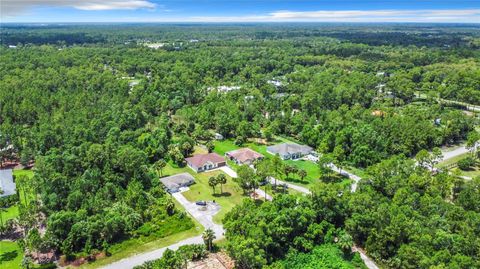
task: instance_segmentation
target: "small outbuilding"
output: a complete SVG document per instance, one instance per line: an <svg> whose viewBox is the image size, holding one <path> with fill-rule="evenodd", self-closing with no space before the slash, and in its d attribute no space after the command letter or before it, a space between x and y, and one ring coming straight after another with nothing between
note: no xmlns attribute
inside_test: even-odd
<svg viewBox="0 0 480 269"><path fill-rule="evenodd" d="M297 159L309 154L313 152L313 148L310 147L305 145L302 145L294 143L281 143L283 144L279 144L267 147L267 151L269 154L276 155L278 154L283 160L293 159Z"/></svg>
<svg viewBox="0 0 480 269"><path fill-rule="evenodd" d="M215 153L209 153L207 154L201 154L195 155L192 157L186 158L187 165L196 172L201 172L221 167L226 165L226 160L221 156Z"/></svg>
<svg viewBox="0 0 480 269"><path fill-rule="evenodd" d="M248 148L242 148L237 150L226 152L225 155L227 158L233 161L237 164L245 164L249 165L253 163L256 160L263 159L264 157L263 155L259 153Z"/></svg>
<svg viewBox="0 0 480 269"><path fill-rule="evenodd" d="M165 187L166 190L170 193L178 192L179 191L181 187L187 187L195 183L194 178L193 176L188 173L182 173L178 174L166 177L160 178L160 180Z"/></svg>
<svg viewBox="0 0 480 269"><path fill-rule="evenodd" d="M2 169L4 170L0 170L0 188L1 192L0 193L0 197L4 197L16 194L16 185L13 179L13 173L12 169Z"/></svg>

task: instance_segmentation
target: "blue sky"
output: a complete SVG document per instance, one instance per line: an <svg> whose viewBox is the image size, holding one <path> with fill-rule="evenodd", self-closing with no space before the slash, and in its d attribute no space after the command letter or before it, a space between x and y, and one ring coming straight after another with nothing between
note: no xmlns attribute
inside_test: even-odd
<svg viewBox="0 0 480 269"><path fill-rule="evenodd" d="M0 14L1 22L298 22L310 21L315 22L455 22L480 23L480 0L395 0L380 1L366 0L330 0L308 1L262 0L258 1L242 0L178 0L174 1L170 0L0 0Z"/></svg>

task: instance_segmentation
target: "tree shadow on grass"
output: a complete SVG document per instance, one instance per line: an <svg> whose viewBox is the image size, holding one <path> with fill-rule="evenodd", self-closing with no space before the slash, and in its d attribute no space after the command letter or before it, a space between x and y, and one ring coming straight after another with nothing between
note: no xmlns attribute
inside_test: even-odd
<svg viewBox="0 0 480 269"><path fill-rule="evenodd" d="M0 264L4 262L11 261L15 259L18 255L18 253L15 249L14 251L6 252L1 254L0 257Z"/></svg>
<svg viewBox="0 0 480 269"><path fill-rule="evenodd" d="M293 183L306 184L310 183L308 182L310 181L303 180L296 178L289 177L285 179L285 181Z"/></svg>
<svg viewBox="0 0 480 269"><path fill-rule="evenodd" d="M221 193L218 193L212 194L212 196L217 197L230 197L232 194L229 192L225 192Z"/></svg>

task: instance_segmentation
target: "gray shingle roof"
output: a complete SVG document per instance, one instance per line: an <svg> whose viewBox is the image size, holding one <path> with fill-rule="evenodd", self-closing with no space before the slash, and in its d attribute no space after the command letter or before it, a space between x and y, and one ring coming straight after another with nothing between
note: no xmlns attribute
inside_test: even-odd
<svg viewBox="0 0 480 269"><path fill-rule="evenodd" d="M194 183L194 177L188 173L181 173L179 174L178 174L166 177L160 178L160 181L164 184L167 189L173 192L178 191L179 188L182 187L188 186Z"/></svg>
<svg viewBox="0 0 480 269"><path fill-rule="evenodd" d="M279 144L267 147L267 151L274 154L285 155L291 154L300 153L303 155L309 154L309 153L314 150L311 147L294 143L281 143L283 144Z"/></svg>

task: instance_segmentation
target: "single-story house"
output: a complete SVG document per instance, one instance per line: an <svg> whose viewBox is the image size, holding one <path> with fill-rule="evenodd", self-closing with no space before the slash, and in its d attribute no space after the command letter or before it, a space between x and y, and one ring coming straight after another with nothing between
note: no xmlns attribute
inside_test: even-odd
<svg viewBox="0 0 480 269"><path fill-rule="evenodd" d="M170 193L178 192L181 187L187 187L195 183L194 178L194 177L188 173L181 173L179 174L178 174L166 177L160 178L160 180L165 187L166 190Z"/></svg>
<svg viewBox="0 0 480 269"><path fill-rule="evenodd" d="M225 159L221 156L215 153L210 153L206 154L201 154L195 155L192 157L186 158L187 165L192 169L197 172L200 172L209 170L221 167L226 165L226 163Z"/></svg>
<svg viewBox="0 0 480 269"><path fill-rule="evenodd" d="M12 169L3 169L5 170L0 170L0 188L1 192L0 193L0 197L4 197L16 194L16 185L13 179L13 173Z"/></svg>
<svg viewBox="0 0 480 269"><path fill-rule="evenodd" d="M225 156L229 159L233 161L237 164L245 164L249 165L253 163L255 160L264 158L265 157L261 154L248 148L241 148L241 149L230 151L225 153Z"/></svg>
<svg viewBox="0 0 480 269"><path fill-rule="evenodd" d="M267 147L267 152L273 155L277 155L277 154L284 160L293 159L297 159L309 154L313 152L313 148L310 147L305 145L302 145L294 143L281 143L283 144L279 144Z"/></svg>

